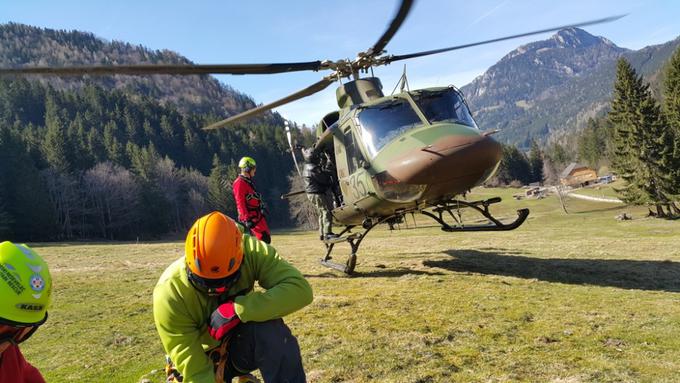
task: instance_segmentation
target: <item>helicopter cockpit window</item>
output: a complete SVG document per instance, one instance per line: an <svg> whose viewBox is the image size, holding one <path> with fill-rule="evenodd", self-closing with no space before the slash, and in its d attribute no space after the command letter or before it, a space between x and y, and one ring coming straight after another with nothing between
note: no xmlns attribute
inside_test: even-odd
<svg viewBox="0 0 680 383"><path fill-rule="evenodd" d="M461 94L453 88L439 91L426 91L414 92L412 95L416 103L430 122L430 123L441 122L451 122L466 125L474 128L478 128Z"/></svg>
<svg viewBox="0 0 680 383"><path fill-rule="evenodd" d="M403 133L423 123L407 100L403 99L395 99L383 103L363 108L358 115L358 119L363 129L362 137L370 154L374 156L388 143Z"/></svg>

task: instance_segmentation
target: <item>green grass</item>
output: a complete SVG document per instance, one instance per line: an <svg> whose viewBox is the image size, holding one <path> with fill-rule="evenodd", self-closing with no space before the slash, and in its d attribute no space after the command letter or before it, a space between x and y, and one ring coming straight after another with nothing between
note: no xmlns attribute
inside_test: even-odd
<svg viewBox="0 0 680 383"><path fill-rule="evenodd" d="M478 189L470 198L502 195L504 202L491 208L510 218L516 208L529 207L532 212L525 225L512 232L447 234L434 227L397 231L376 228L362 244L355 277L347 277L318 265L323 249L313 232L278 232L272 238L280 253L303 271L314 288L315 300L311 305L285 319L299 340L309 382L677 382L680 364L680 222L645 218L646 209L568 199L569 215L564 215L555 198L513 201L514 189ZM30 361L39 367L49 382L138 382L143 376L154 382L162 381L161 374L150 372L163 366L163 352L152 321L151 294L153 285L166 266L182 254L182 241L162 243L48 244L35 246L51 266L56 291L49 321L22 348ZM613 218L625 210L634 216L632 221L618 222ZM343 258L348 249L340 247L336 259ZM464 216L469 223L477 218ZM430 223L418 220L419 227Z"/></svg>

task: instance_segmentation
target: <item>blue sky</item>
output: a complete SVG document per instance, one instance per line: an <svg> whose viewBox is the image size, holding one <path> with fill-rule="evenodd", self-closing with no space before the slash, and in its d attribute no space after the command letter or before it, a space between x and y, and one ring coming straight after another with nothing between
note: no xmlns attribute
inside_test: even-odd
<svg viewBox="0 0 680 383"><path fill-rule="evenodd" d="M149 48L174 50L197 63L248 63L306 61L355 57L356 53L369 48L383 32L397 8L398 0L353 0L338 2L303 0L184 1L120 0L113 1L35 0L0 0L0 23L16 22L49 28L88 31L107 40L117 40L143 45ZM680 1L603 0L599 1L574 0L561 2L530 0L491 0L487 1L419 0L405 23L387 47L388 53L401 54L450 46L625 13L630 15L616 22L585 28L589 33L606 37L619 46L634 49L671 40L680 36ZM411 88L451 84L463 86L482 73L507 53L521 44L550 37L546 34L538 36L405 61ZM259 103L271 102L318 81L325 74L312 72L258 76L220 76L220 80L251 96ZM276 109L286 117L301 123L314 124L326 113L336 108L334 86L325 91ZM391 92L403 70L402 62L374 70L383 82L386 94Z"/></svg>

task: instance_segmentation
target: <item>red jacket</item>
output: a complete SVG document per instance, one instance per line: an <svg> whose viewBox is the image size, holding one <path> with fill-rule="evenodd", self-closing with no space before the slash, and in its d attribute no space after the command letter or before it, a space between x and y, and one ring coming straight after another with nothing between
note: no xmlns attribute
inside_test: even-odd
<svg viewBox="0 0 680 383"><path fill-rule="evenodd" d="M264 234L270 235L270 231L268 227L263 209L263 205L261 195L256 191L253 183L250 178L239 175L237 179L233 182L233 191L238 213L238 220L243 223L251 222L251 228L256 237L262 241Z"/></svg>
<svg viewBox="0 0 680 383"><path fill-rule="evenodd" d="M5 382L20 383L45 383L44 379L38 370L27 362L23 356L19 348L14 345L12 345L0 355L0 382L5 383Z"/></svg>

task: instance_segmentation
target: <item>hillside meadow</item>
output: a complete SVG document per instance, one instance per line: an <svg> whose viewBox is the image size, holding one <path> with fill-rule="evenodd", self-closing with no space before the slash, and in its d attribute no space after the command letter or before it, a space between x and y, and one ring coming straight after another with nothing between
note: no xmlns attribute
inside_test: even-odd
<svg viewBox="0 0 680 383"><path fill-rule="evenodd" d="M313 304L285 319L299 339L309 382L678 382L680 359L680 222L646 218L644 209L569 199L567 205L571 214L565 215L554 196L539 200L512 200L517 189L477 189L470 198L502 195L504 204L493 206L500 216L511 217L516 208L529 207L532 213L525 224L515 231L494 233L445 233L419 218L417 231L401 225L401 232L378 228L362 244L355 276L349 278L317 263L324 251L315 232L274 232L273 242L281 254L303 272L313 286L315 297ZM153 325L151 299L153 285L167 265L182 255L183 241L148 243L63 243L31 244L48 260L54 280L54 302L48 322L22 348L29 360L39 368L49 382L163 382L164 354ZM635 218L621 223L613 218L625 210ZM477 218L464 215L467 223Z"/></svg>

